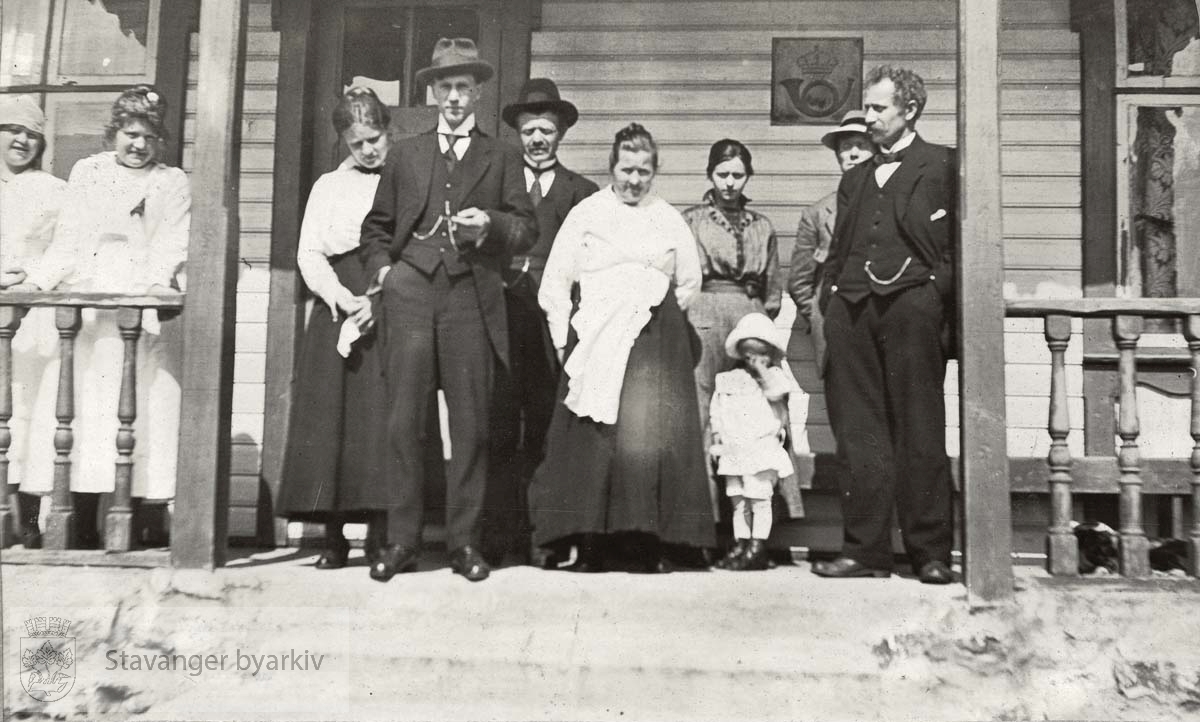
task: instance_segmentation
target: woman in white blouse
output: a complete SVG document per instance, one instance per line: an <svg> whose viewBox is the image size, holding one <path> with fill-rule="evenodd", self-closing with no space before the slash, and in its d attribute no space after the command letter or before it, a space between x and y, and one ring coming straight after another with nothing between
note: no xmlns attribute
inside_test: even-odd
<svg viewBox="0 0 1200 722"><path fill-rule="evenodd" d="M291 422L277 512L290 519L326 524L326 549L316 562L317 569L337 569L347 564L349 544L343 533L344 522L368 523L366 550L369 560L382 543L389 488L384 482L389 449L386 437L386 405L376 336L357 337L371 326L371 303L366 295L368 281L358 257L361 223L372 205L389 148L387 108L370 88L354 87L344 94L334 109L331 122L350 154L335 170L321 176L311 189L301 229L297 258L299 270L314 299L297 362Z"/></svg>
<svg viewBox="0 0 1200 722"><path fill-rule="evenodd" d="M75 291L133 294L166 291L179 286L177 279L187 255L191 199L189 181L182 170L161 163L161 140L166 136L166 101L149 85L140 85L123 91L113 104L105 136L114 149L79 160L72 169L52 242L41 257L26 265L26 280L14 289L49 290L65 286ZM98 545L97 512L100 494L114 490L118 406L124 351L115 310L85 309L75 349L76 379L75 441L71 473L77 544L84 548ZM175 489L181 390L178 380L181 348L162 337L157 313L145 312L137 352L137 410L133 459L133 496L138 499L171 500ZM52 488L53 464L52 442L28 457L24 484L29 490L48 491ZM34 410L30 437L54 427L54 394L39 394ZM50 379L58 378L57 359L46 370Z"/></svg>
<svg viewBox="0 0 1200 722"><path fill-rule="evenodd" d="M693 334L682 313L702 282L695 241L683 217L670 204L650 192L657 168L657 148L649 132L635 122L617 133L610 155L611 185L579 203L567 216L556 238L544 272L538 301L546 313L552 340L564 364L562 400L556 408L547 439L547 453L529 491L535 543L551 548L561 560L557 566L578 571L600 571L623 550L635 571L668 572L663 544L713 547L714 538L693 374L696 352ZM578 307L572 303L572 288L578 283Z"/></svg>
<svg viewBox="0 0 1200 722"><path fill-rule="evenodd" d="M52 237L66 182L40 168L46 148L44 133L45 118L39 106L29 96L2 96L0 100L0 223L0 287L9 287L24 280L26 265L44 252ZM36 308L26 314L12 342L12 372L13 414L9 423L12 435L8 456L8 484L21 486L18 495L19 534L25 548L41 548L41 534L38 520L41 498L37 484L25 484L26 461L30 454L51 458L53 426L36 435L41 444L30 443L29 426L31 409L38 394L54 396L55 386L45 373L46 367L57 355L57 337L53 308Z"/></svg>

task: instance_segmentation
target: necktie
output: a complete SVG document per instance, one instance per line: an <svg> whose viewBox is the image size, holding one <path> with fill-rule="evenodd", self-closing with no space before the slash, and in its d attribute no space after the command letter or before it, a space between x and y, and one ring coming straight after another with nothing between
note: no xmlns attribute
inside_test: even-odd
<svg viewBox="0 0 1200 722"><path fill-rule="evenodd" d="M455 144L457 140L463 136L453 134L443 133L442 135L445 139L447 143L447 149L442 155L445 160L448 172L452 173L459 159L455 152Z"/></svg>
<svg viewBox="0 0 1200 722"><path fill-rule="evenodd" d="M873 157L873 161L877 166L892 163L898 163L903 161L906 149L902 149L893 153L880 152Z"/></svg>
<svg viewBox="0 0 1200 722"><path fill-rule="evenodd" d="M380 175L382 170L382 165L374 167L368 167L356 165L353 168L357 171L364 174L369 174Z"/></svg>
<svg viewBox="0 0 1200 722"><path fill-rule="evenodd" d="M544 198L544 194L541 183L541 178L544 171L533 170L534 177L530 192L530 198L532 205L536 208Z"/></svg>

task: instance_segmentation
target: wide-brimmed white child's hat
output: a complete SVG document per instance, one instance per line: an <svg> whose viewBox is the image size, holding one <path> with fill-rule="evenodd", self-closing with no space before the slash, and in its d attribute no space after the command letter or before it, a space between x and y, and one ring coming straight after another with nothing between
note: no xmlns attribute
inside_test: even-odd
<svg viewBox="0 0 1200 722"><path fill-rule="evenodd" d="M737 346L741 341L753 338L762 340L786 355L786 345L783 335L770 318L761 313L750 313L741 318L725 341L725 351L730 358L739 358Z"/></svg>

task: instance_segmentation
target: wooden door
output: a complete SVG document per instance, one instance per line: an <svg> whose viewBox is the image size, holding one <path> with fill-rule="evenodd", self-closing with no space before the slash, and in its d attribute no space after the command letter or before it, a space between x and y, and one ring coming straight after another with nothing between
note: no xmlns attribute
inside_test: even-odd
<svg viewBox="0 0 1200 722"><path fill-rule="evenodd" d="M391 110L393 141L433 129L438 114L425 87L417 87L412 78L418 69L429 66L433 48L440 37L465 37L476 41L481 57L496 68L496 76L485 84L476 115L479 128L494 136L497 130L500 102L497 88L501 87L501 3L491 0L440 2L432 0L337 0L319 3L316 20L317 42L315 105L311 118L314 144L314 177L335 167L346 156L330 123L331 110L341 94L354 84L372 87Z"/></svg>

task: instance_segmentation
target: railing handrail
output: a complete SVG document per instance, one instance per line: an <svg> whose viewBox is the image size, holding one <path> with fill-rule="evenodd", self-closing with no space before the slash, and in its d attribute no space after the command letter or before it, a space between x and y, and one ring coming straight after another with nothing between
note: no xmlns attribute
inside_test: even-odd
<svg viewBox="0 0 1200 722"><path fill-rule="evenodd" d="M1041 317L1049 315L1067 315L1077 317L1100 317L1120 315L1151 317L1178 317L1200 313L1200 298L1139 298L1088 297L1084 298L1049 299L1005 299L1006 317Z"/></svg>
<svg viewBox="0 0 1200 722"><path fill-rule="evenodd" d="M88 292L67 290L57 291L16 291L6 290L0 292L0 306L45 307L136 308L183 309L186 293L177 291L129 294L102 292Z"/></svg>

